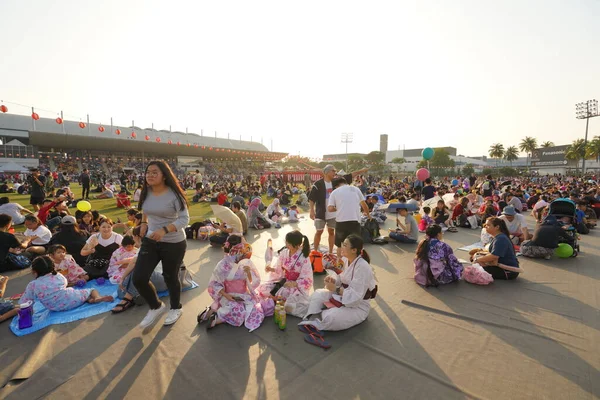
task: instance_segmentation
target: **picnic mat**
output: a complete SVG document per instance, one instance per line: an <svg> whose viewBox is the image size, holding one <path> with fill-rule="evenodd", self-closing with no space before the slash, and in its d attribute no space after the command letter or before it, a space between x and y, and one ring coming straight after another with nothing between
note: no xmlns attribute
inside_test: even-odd
<svg viewBox="0 0 600 400"><path fill-rule="evenodd" d="M18 316L15 316L11 322L10 327L11 331L17 336L23 336L40 330L48 326L55 324L63 324L83 319L107 312L116 306L121 301L117 296L118 285L109 283L108 279L103 285L99 285L95 280L86 283L84 288L95 289L103 296L112 296L115 300L111 302L103 302L94 304L86 303L74 309L70 310L57 312L48 310L38 300L34 304L33 324L30 328L19 329L18 324ZM159 297L163 297L168 296L168 291L157 292ZM186 291L199 286L192 280L192 286L184 289Z"/></svg>

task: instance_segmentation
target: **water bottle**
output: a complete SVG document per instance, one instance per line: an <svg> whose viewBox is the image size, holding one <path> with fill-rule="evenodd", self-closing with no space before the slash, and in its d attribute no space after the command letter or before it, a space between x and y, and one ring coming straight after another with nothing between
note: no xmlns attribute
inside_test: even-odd
<svg viewBox="0 0 600 400"><path fill-rule="evenodd" d="M278 325L280 330L285 330L286 328L286 314L285 309L283 306L280 308L279 317L279 321Z"/></svg>
<svg viewBox="0 0 600 400"><path fill-rule="evenodd" d="M18 319L18 325L19 329L23 329L31 327L33 324L33 301L28 301L21 304L18 313L19 318Z"/></svg>

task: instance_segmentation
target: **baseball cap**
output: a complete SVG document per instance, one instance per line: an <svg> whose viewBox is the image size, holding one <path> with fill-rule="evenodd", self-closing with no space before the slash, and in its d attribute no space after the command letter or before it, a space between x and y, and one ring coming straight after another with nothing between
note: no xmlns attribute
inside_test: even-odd
<svg viewBox="0 0 600 400"><path fill-rule="evenodd" d="M335 173L335 166L331 164L329 164L325 166L323 170L324 173L327 173L333 170Z"/></svg>
<svg viewBox="0 0 600 400"><path fill-rule="evenodd" d="M67 216L62 217L61 222L61 224L68 225L72 225L76 224L76 220L75 217L69 215Z"/></svg>
<svg viewBox="0 0 600 400"><path fill-rule="evenodd" d="M504 215L512 216L516 215L516 211L514 207L509 205L505 207L502 213Z"/></svg>

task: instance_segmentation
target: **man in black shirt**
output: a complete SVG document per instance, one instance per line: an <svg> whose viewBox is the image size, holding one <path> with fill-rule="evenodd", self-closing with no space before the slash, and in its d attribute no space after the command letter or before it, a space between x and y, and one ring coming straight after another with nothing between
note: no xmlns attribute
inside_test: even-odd
<svg viewBox="0 0 600 400"><path fill-rule="evenodd" d="M434 197L436 189L435 188L432 184L431 178L427 178L425 181L425 185L422 190L421 193L423 197L424 200L428 200Z"/></svg>
<svg viewBox="0 0 600 400"><path fill-rule="evenodd" d="M90 184L90 176L88 170L84 168L80 176L80 182L82 186L82 198L88 200L89 200Z"/></svg>
<svg viewBox="0 0 600 400"><path fill-rule="evenodd" d="M45 186L45 178L40 173L39 169L36 168L31 170L31 174L28 180L31 186L30 199L30 203L35 211L39 211L40 207L44 200L46 195L44 190Z"/></svg>

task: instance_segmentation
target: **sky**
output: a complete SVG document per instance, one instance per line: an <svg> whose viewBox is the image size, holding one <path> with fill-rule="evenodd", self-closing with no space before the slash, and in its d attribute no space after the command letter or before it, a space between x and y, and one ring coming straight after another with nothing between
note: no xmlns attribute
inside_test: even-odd
<svg viewBox="0 0 600 400"><path fill-rule="evenodd" d="M168 129L193 132L259 141L275 151L311 157L344 152L341 133L354 134L347 152L379 151L379 134L389 134L389 149L453 146L466 157L486 155L491 144L517 145L524 136L566 145L585 134L585 121L575 119L575 103L600 97L600 2L593 0L549 0L311 1L290 1L18 0L3 0L0 4L0 99L9 102L10 112L29 114L33 105L42 117L54 117L64 109L65 119L107 122L113 116L115 124ZM590 137L600 134L600 118L590 120Z"/></svg>

